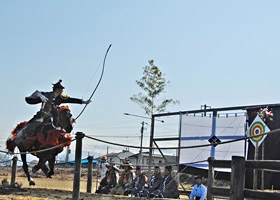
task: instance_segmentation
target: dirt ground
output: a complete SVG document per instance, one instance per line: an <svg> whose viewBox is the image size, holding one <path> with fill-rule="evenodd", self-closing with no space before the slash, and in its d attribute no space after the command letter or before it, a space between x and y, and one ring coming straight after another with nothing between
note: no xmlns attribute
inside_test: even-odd
<svg viewBox="0 0 280 200"><path fill-rule="evenodd" d="M55 168L55 174L52 179L45 178L44 174L40 171L35 174L31 173L32 177L36 184L35 186L30 186L24 173L21 167L17 167L17 173L16 177L17 187L12 189L9 184L11 179L11 167L0 167L0 180L2 181L2 185L0 182L0 200L4 199L11 200L52 200L57 199L64 200L68 200L72 199L73 180L74 168ZM115 200L124 199L136 199L138 198L126 197L127 196L105 195L95 194L96 186L96 171L93 172L92 193L86 193L87 181L87 169L83 167L81 172L80 193L80 199L87 200L93 199L106 200L117 199ZM187 197L182 199L188 199Z"/></svg>
<svg viewBox="0 0 280 200"><path fill-rule="evenodd" d="M38 200L36 199L45 200L52 200L56 199L65 200L71 200L72 198L72 192L70 191L54 189L34 188L23 188L21 189L0 189L0 200L4 199L7 200ZM137 199L135 198L131 198L122 196L104 195L95 194L83 193L84 192L80 193L80 199L86 200L97 199L102 200L106 200L117 199L115 200L122 199Z"/></svg>

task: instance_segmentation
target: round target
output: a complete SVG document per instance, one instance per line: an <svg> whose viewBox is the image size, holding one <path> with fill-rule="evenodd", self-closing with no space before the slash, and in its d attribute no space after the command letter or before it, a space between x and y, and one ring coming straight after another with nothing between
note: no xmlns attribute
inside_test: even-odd
<svg viewBox="0 0 280 200"><path fill-rule="evenodd" d="M250 136L257 136L250 139L254 140L253 141L257 142L262 140L264 136L263 133L265 133L265 126L260 122L255 122L255 123L251 125L250 130Z"/></svg>

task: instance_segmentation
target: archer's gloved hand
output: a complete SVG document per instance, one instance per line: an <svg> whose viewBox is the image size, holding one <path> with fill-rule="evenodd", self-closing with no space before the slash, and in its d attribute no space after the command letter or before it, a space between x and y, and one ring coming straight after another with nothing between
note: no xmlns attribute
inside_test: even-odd
<svg viewBox="0 0 280 200"><path fill-rule="evenodd" d="M85 100L87 101L82 100L82 104L87 104L91 103L91 100Z"/></svg>

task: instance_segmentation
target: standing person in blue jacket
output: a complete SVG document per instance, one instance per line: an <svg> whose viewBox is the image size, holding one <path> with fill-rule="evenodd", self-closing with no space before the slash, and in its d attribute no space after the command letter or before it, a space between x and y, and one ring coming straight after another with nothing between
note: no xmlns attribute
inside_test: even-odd
<svg viewBox="0 0 280 200"><path fill-rule="evenodd" d="M190 195L190 200L205 200L206 198L207 193L207 189L202 183L202 176L196 176L195 178L196 182L196 186L195 184L194 187Z"/></svg>

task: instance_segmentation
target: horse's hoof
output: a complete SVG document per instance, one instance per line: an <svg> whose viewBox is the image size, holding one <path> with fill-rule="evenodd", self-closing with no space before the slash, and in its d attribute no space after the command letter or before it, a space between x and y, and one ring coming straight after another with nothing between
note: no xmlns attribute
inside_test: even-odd
<svg viewBox="0 0 280 200"><path fill-rule="evenodd" d="M35 186L35 181L31 180L30 182L29 180L29 186Z"/></svg>

